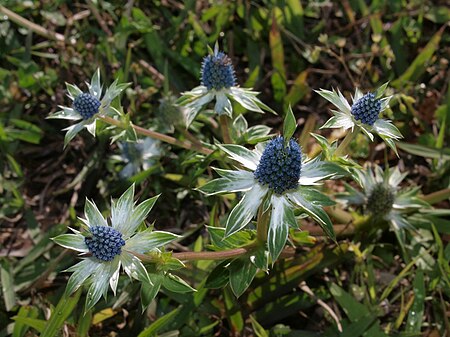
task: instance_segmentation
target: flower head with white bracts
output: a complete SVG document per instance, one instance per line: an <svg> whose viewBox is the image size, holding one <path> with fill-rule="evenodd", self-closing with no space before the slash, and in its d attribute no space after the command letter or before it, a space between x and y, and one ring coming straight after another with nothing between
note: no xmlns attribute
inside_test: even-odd
<svg viewBox="0 0 450 337"><path fill-rule="evenodd" d="M266 143L257 144L256 148L252 151L240 145L218 145L230 158L238 162L245 169L230 170L214 169L222 177L211 181L198 189L208 195L223 193L243 192L243 197L230 213L226 223L225 235L228 236L242 229L252 220L260 206L265 210L271 207L271 212L268 230L268 250L274 262L284 247L288 236L289 228L299 228L294 213L294 209L300 209L319 223L327 234L334 239L333 227L327 213L321 208L335 203L312 186L320 184L322 180L335 178L347 174L344 170L334 163L321 161L319 158L309 159L303 154L297 142L289 137L294 133L292 127L292 132L285 132L283 136L279 136Z"/></svg>
<svg viewBox="0 0 450 337"><path fill-rule="evenodd" d="M399 187L400 183L404 180L408 173L401 173L398 167L393 168L389 168L384 171L377 165L363 169L354 169L354 177L361 187L363 191L359 191L346 184L346 193L338 196L338 199L347 204L350 204L363 206L365 213L370 216L375 220L383 220L388 222L397 235L401 235L401 230L405 229L414 230L413 226L408 220L407 216L412 211L430 207L429 205L417 196L421 188L417 187L402 190Z"/></svg>
<svg viewBox="0 0 450 337"><path fill-rule="evenodd" d="M226 115L232 117L233 108L230 99L235 101L248 110L261 113L265 111L276 113L256 97L259 93L247 88L241 88L237 86L235 74L233 66L229 57L218 49L218 44L216 43L214 51L209 55L204 58L201 70L201 85L190 91L182 93L179 103L187 108L186 125L189 126L201 110L205 108L208 103L215 100L214 111L219 115Z"/></svg>
<svg viewBox="0 0 450 337"><path fill-rule="evenodd" d="M121 154L110 156L114 159L125 164L119 174L121 178L129 178L143 170L147 170L154 165L155 165L162 154L162 146L160 141L148 137L144 139L139 139L135 142L119 142L118 146Z"/></svg>
<svg viewBox="0 0 450 337"><path fill-rule="evenodd" d="M154 251L158 251L160 247L176 239L178 236L169 232L153 231L150 227L137 233L136 231L146 218L159 196L148 199L136 206L133 200L134 196L134 184L116 201L111 204L111 226L106 220L93 202L86 200L84 213L85 219L79 218L82 222L82 231L71 229L75 234L61 234L53 239L59 245L79 252L83 255L91 255L88 257L84 257L81 262L71 267L66 271L73 272L66 287L66 294L70 295L85 283L90 283L85 307L86 311L93 307L99 300L102 295L106 297L109 286L116 293L121 265L127 275L144 283L152 284L147 271L137 255Z"/></svg>
<svg viewBox="0 0 450 337"><path fill-rule="evenodd" d="M67 91L67 95L73 102L71 107L63 106L58 107L62 109L47 117L50 119L64 119L68 120L81 121L62 130L66 131L64 142L64 147L85 127L94 137L96 130L96 118L99 113L105 115L112 116L119 112L111 106L111 102L130 84L126 83L118 84L117 80L112 83L107 89L102 98L103 86L100 80L100 69L97 69L92 78L90 83L86 83L89 92L83 92L77 85L66 83Z"/></svg>
<svg viewBox="0 0 450 337"><path fill-rule="evenodd" d="M342 128L345 130L350 129L354 131L355 127L361 130L373 141L373 133L377 133L398 156L395 141L403 137L397 128L390 120L386 120L379 117L380 114L389 107L389 102L392 96L382 97L387 87L388 82L372 93L370 92L365 95L357 88L352 99L353 104L351 106L339 90L335 91L334 89L331 91L322 89L315 91L339 109L337 110L332 110L334 116L329 119L321 128Z"/></svg>

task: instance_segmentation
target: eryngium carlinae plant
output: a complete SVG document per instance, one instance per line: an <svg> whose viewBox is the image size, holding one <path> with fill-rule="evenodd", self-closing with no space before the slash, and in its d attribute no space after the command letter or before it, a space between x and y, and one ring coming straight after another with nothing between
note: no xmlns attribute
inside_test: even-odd
<svg viewBox="0 0 450 337"><path fill-rule="evenodd" d="M82 223L82 232L71 228L74 234L64 234L53 238L54 242L66 248L78 251L83 257L82 261L66 270L73 273L68 282L65 293L69 296L85 283L90 284L85 305L86 311L93 307L99 300L102 295L106 298L109 285L115 295L121 266L129 277L137 280L143 284L153 286L152 282L146 269L137 255L152 252L159 252L159 248L179 237L172 233L161 231L153 231L150 227L138 232L137 230L146 218L159 196L148 199L136 206L134 202L134 183L116 202L112 202L110 226L93 202L86 200L84 212L85 218L78 218Z"/></svg>
<svg viewBox="0 0 450 337"><path fill-rule="evenodd" d="M291 138L297 125L290 109L285 122L283 136L279 136L267 142L257 144L253 151L239 145L218 145L230 158L238 162L244 169L229 170L214 168L221 178L212 180L198 189L208 195L223 193L243 192L242 198L229 215L226 223L225 238L245 227L255 216L259 208L266 210L270 207L271 212L268 228L267 238L268 248L272 261L276 260L284 247L288 236L289 228L298 229L298 223L294 213L295 209L300 209L318 222L327 234L333 239L335 238L332 224L330 219L322 207L333 205L333 201L313 187L326 179L333 179L346 173L335 164L322 161L318 158L310 159L304 154L296 140Z"/></svg>
<svg viewBox="0 0 450 337"><path fill-rule="evenodd" d="M94 137L96 130L96 116L100 114L111 116L119 112L111 106L111 102L130 84L126 83L118 84L118 80L115 80L106 90L102 98L103 86L100 80L100 69L97 69L92 78L90 83L86 82L88 88L88 92L83 92L77 85L66 83L67 91L67 95L73 102L71 107L63 106L58 106L62 109L47 117L51 119L64 119L68 120L81 121L64 129L66 133L64 141L64 147L85 127Z"/></svg>
<svg viewBox="0 0 450 337"><path fill-rule="evenodd" d="M268 111L275 113L273 110L257 98L258 93L249 88L241 88L237 86L235 72L230 58L223 52L219 51L218 44L216 43L214 51L210 50L211 54L204 58L201 69L201 85L187 92L183 93L178 102L188 108L186 125L189 126L203 108L214 99L215 101L214 111L219 115L226 115L232 118L233 109L230 99L235 101L248 110L261 113Z"/></svg>
<svg viewBox="0 0 450 337"><path fill-rule="evenodd" d="M352 100L353 104L351 106L339 90L335 91L334 89L331 91L322 89L315 91L320 95L337 107L338 110L332 110L334 116L329 119L321 128L344 128L344 130L350 129L353 133L355 128L362 130L372 141L374 140L372 132L378 134L394 152L398 155L396 147L394 142L402 137L401 133L391 121L380 118L380 114L389 107L389 102L392 96L382 97L389 83L385 83L374 92L370 92L363 94L357 87Z"/></svg>
<svg viewBox="0 0 450 337"><path fill-rule="evenodd" d="M418 197L420 190L419 186L405 189L401 189L399 185L406 177L408 173L401 173L398 167L390 168L384 171L377 165L361 170L357 169L353 170L355 179L361 187L363 191L359 191L346 184L347 193L338 196L338 198L348 204L358 205L363 207L364 212L369 218L366 223L370 226L384 220L389 224L391 229L395 232L400 243L403 244L404 229L414 231L414 227L408 220L408 216L419 210L430 206Z"/></svg>
<svg viewBox="0 0 450 337"><path fill-rule="evenodd" d="M143 170L145 171L157 163L162 154L162 146L160 141L148 137L144 139L139 139L135 142L122 141L117 143L121 154L111 156L112 159L125 163L125 165L119 173L120 178L129 178Z"/></svg>

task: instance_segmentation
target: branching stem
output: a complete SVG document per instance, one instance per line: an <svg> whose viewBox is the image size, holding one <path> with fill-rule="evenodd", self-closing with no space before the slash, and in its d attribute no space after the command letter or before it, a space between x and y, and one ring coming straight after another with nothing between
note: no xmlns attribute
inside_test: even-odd
<svg viewBox="0 0 450 337"><path fill-rule="evenodd" d="M136 125L132 125L133 129L139 134L148 137L160 140L167 143L189 150L194 150L206 155L212 154L213 150L204 147L198 144L194 144L190 142L186 141L182 141L170 136L146 129ZM123 128L125 128L124 123L108 116L101 116L101 114L98 118L107 123L113 125Z"/></svg>

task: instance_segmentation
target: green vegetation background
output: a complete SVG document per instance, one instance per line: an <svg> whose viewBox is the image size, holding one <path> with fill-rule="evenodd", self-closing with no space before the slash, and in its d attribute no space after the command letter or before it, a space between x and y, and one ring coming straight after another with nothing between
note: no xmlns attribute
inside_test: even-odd
<svg viewBox="0 0 450 337"><path fill-rule="evenodd" d="M140 199L163 192L167 202L157 204L149 220L156 220L156 227L189 236L178 245L199 250L207 244L208 201L192 190L198 176L191 166L193 158L166 146L160 163L127 181L119 177L123 165L112 158L120 150L109 142L109 131L104 124L95 140L84 132L63 151L63 122L44 119L59 106L68 104L64 82L82 85L99 66L105 83L111 83L115 78L132 83L121 100L136 125L170 129L163 117L169 90L175 95L198 85L201 61L215 41L232 57L239 84L261 92L261 100L279 112L279 116L245 114L251 125L262 123L280 131L284 108L291 104L300 125L297 132L315 130L329 118L328 104L311 90L338 88L348 96L357 85L366 92L389 80L395 92L390 116L406 138L400 145L400 160L361 138L351 148L352 156L362 164L366 161L396 165L409 172L409 182L421 185L424 195L449 187L450 165L449 137L450 109L449 69L450 41L449 28L450 10L446 1L391 0L299 1L175 1L0 1L0 281L3 289L0 301L0 336L31 336L46 329L73 336L155 336L230 336L443 336L449 333L449 215L437 219L424 242L415 242L417 255L404 262L392 234L384 233L373 243L356 242L351 234L340 236L338 248L318 235L316 244L307 246L293 259L277 263L269 275L260 274L244 296L236 300L228 290L209 290L200 287L198 293L182 295L168 292L161 294L147 312L140 312L137 287L124 279L118 298L110 296L84 317L77 298L59 304L68 274L60 272L76 261L76 256L53 245L49 238L66 231L81 213L85 197L93 198L102 209L134 180L139 185ZM195 262L181 274L197 287L212 268L212 262ZM433 266L428 274L416 273L414 263L420 260ZM344 328L340 333L330 312L336 312ZM44 328L52 312L62 316ZM448 210L448 199L437 205ZM336 138L339 134L321 133ZM8 10L19 15L13 19Z"/></svg>

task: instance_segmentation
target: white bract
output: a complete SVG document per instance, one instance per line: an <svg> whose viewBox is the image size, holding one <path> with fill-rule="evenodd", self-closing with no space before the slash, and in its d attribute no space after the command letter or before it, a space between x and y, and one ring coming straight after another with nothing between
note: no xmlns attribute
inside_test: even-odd
<svg viewBox="0 0 450 337"><path fill-rule="evenodd" d="M187 108L186 125L189 126L193 121L201 110L205 108L208 103L215 100L214 112L220 115L226 115L232 118L233 110L231 100L235 101L248 110L260 113L264 113L265 110L276 114L273 110L256 97L259 93L249 88L241 88L235 85L230 85L236 81L233 81L228 81L230 86L223 86L219 89L212 88L208 89L203 83L190 91L184 92L179 100L180 104ZM211 57L220 57L222 53L218 49L218 45L217 43ZM225 65L225 67L230 67L232 70L232 65Z"/></svg>
<svg viewBox="0 0 450 337"><path fill-rule="evenodd" d="M83 258L80 262L66 270L73 273L69 279L66 289L66 294L70 295L86 282L90 284L86 301L86 311L93 307L99 300L102 295L106 297L109 285L116 294L121 266L126 274L130 277L151 285L151 281L146 269L136 254L142 254L154 251L158 251L160 247L179 237L175 234L162 231L154 231L150 228L137 232L138 228L146 218L159 196L148 199L136 206L133 200L134 196L134 184L115 202L112 202L111 211L111 228L120 233L126 244L121 249L121 253L117 255L110 261L103 261L93 256ZM57 236L53 240L63 247L77 251L84 255L91 253L85 241L90 228L100 226L110 226L93 202L86 200L84 213L86 219L80 218L86 230L82 232L71 229L75 234L65 234Z"/></svg>
<svg viewBox="0 0 450 337"><path fill-rule="evenodd" d="M91 117L92 118L84 119L73 107L59 106L60 110L49 116L46 118L53 119L64 119L77 121L81 119L81 121L62 130L66 131L64 142L64 147L85 127L94 137L96 130L96 119L98 114L110 116L119 114L118 110L111 106L111 102L130 84L127 83L118 84L118 80L116 80L107 88L105 93L102 98L103 86L100 80L100 69L97 69L92 78L90 83L86 82L88 88L89 94L99 100L101 104L98 110L98 113ZM83 92L77 85L66 83L67 91L68 91L67 96L71 99L72 103Z"/></svg>
<svg viewBox="0 0 450 337"><path fill-rule="evenodd" d="M258 166L265 146L259 143L253 151L238 145L219 145L220 149L226 153L232 159L240 163L246 170L226 170L215 168L215 171L222 177L211 181L198 189L208 195L212 195L222 193L243 192L242 198L230 213L226 223L225 236L229 236L245 227L255 216L260 206L264 205L265 210L271 207L271 213L268 231L268 248L274 262L283 249L287 239L289 228L299 228L294 213L294 209L300 209L317 221L329 236L334 239L333 227L330 219L322 207L335 204L335 203L312 186L320 184L322 180L334 178L346 172L333 163L322 161L318 158L308 159L303 154L302 159L301 173L297 188L287 190L280 194L275 193L265 184L261 184L253 175Z"/></svg>
<svg viewBox="0 0 450 337"><path fill-rule="evenodd" d="M322 89L315 91L320 95L335 106L339 110L331 110L334 115L320 128L343 128L344 130L351 129L353 133L355 128L362 130L373 142L374 138L372 133L378 134L394 152L398 155L396 147L394 142L402 137L401 133L393 123L389 120L378 118L372 126L361 122L354 117L351 112L352 107L339 90L335 91L334 88L332 91ZM382 98L383 94L387 87L387 83L378 88L375 94L375 98L380 101L381 105L380 114L389 107L389 102L392 96ZM357 87L355 93L352 97L352 103L354 104L363 97L363 94Z"/></svg>
<svg viewBox="0 0 450 337"><path fill-rule="evenodd" d="M378 208L372 204L379 202L384 204L387 200L375 200L373 193L380 186L389 191L391 196L389 201L390 205L384 205L387 206L375 214L370 214L376 218L382 219L388 222L402 244L404 242L403 235L403 229L414 230L413 226L408 220L408 216L412 211L430 207L429 205L418 197L420 190L419 186L401 190L398 185L404 180L408 173L401 173L398 167L388 169L384 171L377 164L364 170L354 169L355 180L361 185L362 193L349 185L346 186L347 193L339 196L339 200L347 204L359 205L364 206L366 210L370 213L370 209ZM370 205L369 199L373 203Z"/></svg>

